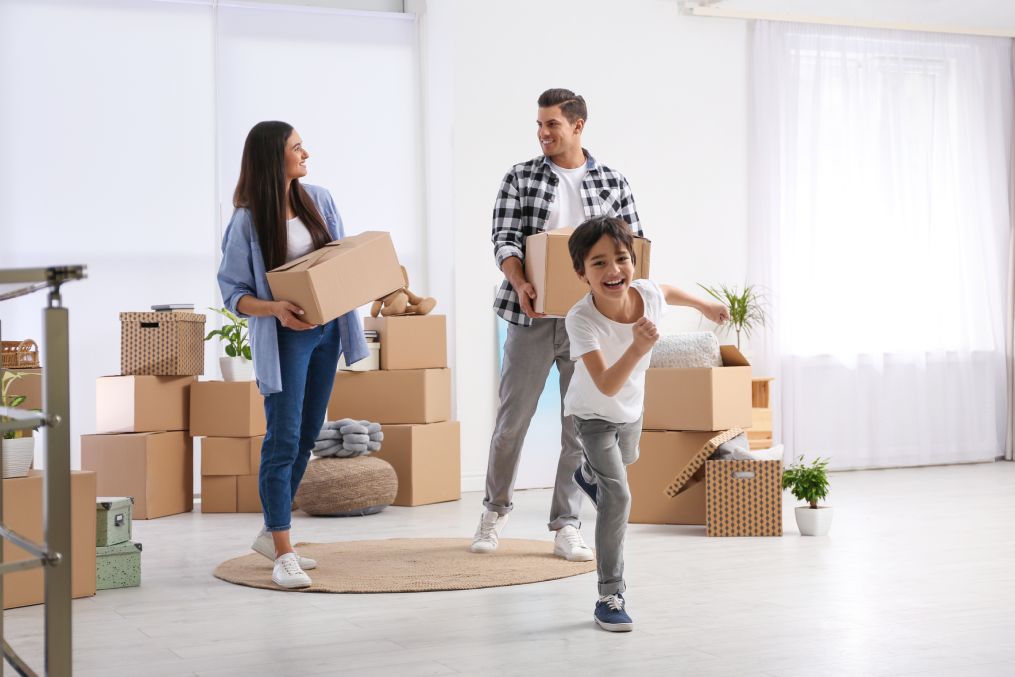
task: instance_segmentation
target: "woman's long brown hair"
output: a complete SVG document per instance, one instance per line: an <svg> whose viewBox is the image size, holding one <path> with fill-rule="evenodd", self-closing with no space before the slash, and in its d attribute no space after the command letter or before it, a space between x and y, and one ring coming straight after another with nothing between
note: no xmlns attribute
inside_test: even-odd
<svg viewBox="0 0 1015 677"><path fill-rule="evenodd" d="M233 198L234 207L249 209L253 218L254 228L264 259L266 271L286 263L288 241L286 223L284 156L286 143L293 130L291 125L277 120L257 123L248 133L243 149L240 174ZM296 178L290 183L289 200L294 212L306 226L311 236L315 250L321 248L332 239L321 215L307 192Z"/></svg>

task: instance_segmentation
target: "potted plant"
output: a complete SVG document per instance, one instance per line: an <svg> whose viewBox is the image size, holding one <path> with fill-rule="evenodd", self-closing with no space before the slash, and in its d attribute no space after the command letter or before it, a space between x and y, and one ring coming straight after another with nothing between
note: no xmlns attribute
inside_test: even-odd
<svg viewBox="0 0 1015 677"><path fill-rule="evenodd" d="M2 447L2 477L6 479L26 476L33 462L35 444L34 431L30 430L22 431L4 431L0 443ZM27 396L21 395L10 395L9 390L12 383L26 375L18 372L4 370L0 379L0 407L14 408L23 404ZM0 416L0 423L10 421L9 417ZM29 377L35 377L39 374L29 373Z"/></svg>
<svg viewBox="0 0 1015 677"><path fill-rule="evenodd" d="M757 291L755 286L745 284L742 290L735 286L729 287L725 285L713 286L698 285L707 293L728 308L730 317L729 323L723 326L724 331L735 331L737 339L737 350L741 349L741 333L749 339L753 330L765 326L767 319L764 297Z"/></svg>
<svg viewBox="0 0 1015 677"><path fill-rule="evenodd" d="M801 535L810 536L823 536L827 534L831 525L833 514L831 506L819 506L818 501L826 498L829 488L827 469L828 459L817 458L810 464L804 464L804 457L800 456L796 463L784 470L782 484L784 489L789 488L796 499L808 502L806 506L795 507L795 516Z"/></svg>
<svg viewBox="0 0 1015 677"><path fill-rule="evenodd" d="M217 336L225 345L226 357L220 357L219 361L224 381L248 381L253 379L253 369L251 351L248 335L248 323L246 319L241 319L225 308L208 308L220 314L229 321L220 328L210 331L204 339L208 341Z"/></svg>

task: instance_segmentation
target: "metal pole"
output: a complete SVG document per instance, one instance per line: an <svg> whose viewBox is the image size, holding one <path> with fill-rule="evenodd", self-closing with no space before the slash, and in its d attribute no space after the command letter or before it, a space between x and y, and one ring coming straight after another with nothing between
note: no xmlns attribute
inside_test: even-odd
<svg viewBox="0 0 1015 677"><path fill-rule="evenodd" d="M69 400L69 360L68 311L61 306L59 284L55 284L49 295L49 306L43 310L44 338L44 411L59 423L47 429L44 525L48 551L59 553L61 560L53 566L45 567L45 673L57 677L70 676L72 671L72 568Z"/></svg>

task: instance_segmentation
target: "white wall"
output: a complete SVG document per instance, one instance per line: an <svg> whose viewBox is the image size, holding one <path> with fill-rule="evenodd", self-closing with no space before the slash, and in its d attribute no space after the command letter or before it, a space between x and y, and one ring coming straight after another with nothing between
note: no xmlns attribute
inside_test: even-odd
<svg viewBox="0 0 1015 677"><path fill-rule="evenodd" d="M746 266L747 86L747 23L680 16L676 2L637 0L620 4L611 1L478 3L470 0L431 0L406 7L423 13L430 44L441 42L444 61L441 87L453 86L452 138L434 137L452 148L450 180L431 187L429 195L453 196L452 220L429 223L433 242L445 231L454 236L456 411L462 426L463 489L481 489L496 405L496 341L492 297L501 276L494 264L489 236L491 207L502 175L513 164L540 154L535 138L536 97L546 88L563 86L581 93L590 105L584 145L600 160L626 174L633 187L646 234L653 240L653 278L690 289L698 282L742 283ZM559 448L556 435L531 441L525 452L554 460ZM683 310L668 317L664 330L696 330L698 317Z"/></svg>

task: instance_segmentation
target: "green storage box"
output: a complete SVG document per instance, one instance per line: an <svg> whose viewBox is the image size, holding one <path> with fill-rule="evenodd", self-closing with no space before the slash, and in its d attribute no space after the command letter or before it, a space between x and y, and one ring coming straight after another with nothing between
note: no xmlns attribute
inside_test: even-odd
<svg viewBox="0 0 1015 677"><path fill-rule="evenodd" d="M103 547L128 542L131 537L131 529L133 497L98 497L96 501L96 547Z"/></svg>
<svg viewBox="0 0 1015 677"><path fill-rule="evenodd" d="M108 546L98 547L96 553L96 589L101 590L140 586L140 556L143 546L139 543L129 542Z"/></svg>

